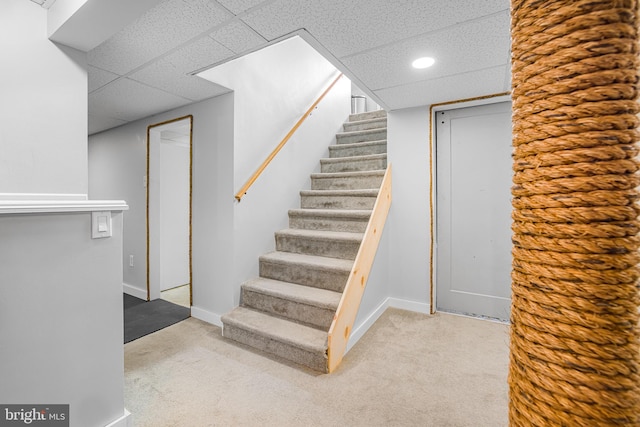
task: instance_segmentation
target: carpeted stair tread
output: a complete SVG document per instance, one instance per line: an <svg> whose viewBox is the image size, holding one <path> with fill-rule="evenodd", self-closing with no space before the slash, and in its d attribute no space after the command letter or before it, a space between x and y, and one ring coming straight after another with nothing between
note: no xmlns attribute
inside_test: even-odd
<svg viewBox="0 0 640 427"><path fill-rule="evenodd" d="M363 233L339 231L314 230L296 229L284 229L276 232L276 235L285 235L301 237L313 240L334 241L336 240L360 242L363 237Z"/></svg>
<svg viewBox="0 0 640 427"><path fill-rule="evenodd" d="M289 210L289 227L299 229L308 229L338 231L365 232L372 210L348 209L341 210L313 208L315 209L297 209Z"/></svg>
<svg viewBox="0 0 640 427"><path fill-rule="evenodd" d="M359 171L382 170L387 168L387 155L385 151L384 153L370 154L364 154L340 157L326 158L320 160L320 172L325 173L350 172Z"/></svg>
<svg viewBox="0 0 640 427"><path fill-rule="evenodd" d="M289 215L300 216L311 216L318 217L322 216L334 218L356 218L368 220L371 215L372 210L345 210L317 209L289 209Z"/></svg>
<svg viewBox="0 0 640 427"><path fill-rule="evenodd" d="M353 264L353 260L345 260L336 258L332 258L313 255L300 254L277 251L273 251L259 257L260 261L266 261L277 264L293 264L318 268L320 269L335 270L350 272Z"/></svg>
<svg viewBox="0 0 640 427"><path fill-rule="evenodd" d="M329 146L329 158L340 158L373 155L386 154L387 144L386 138L381 140L369 141L341 144L337 144Z"/></svg>
<svg viewBox="0 0 640 427"><path fill-rule="evenodd" d="M302 208L333 209L341 210L344 209L373 209L379 190L375 189L357 189L355 190L305 190L300 192Z"/></svg>
<svg viewBox="0 0 640 427"><path fill-rule="evenodd" d="M367 160L386 159L388 154L384 153L380 153L378 154L362 155L354 156L327 158L320 159L321 164L341 163L350 162L355 162Z"/></svg>
<svg viewBox="0 0 640 427"><path fill-rule="evenodd" d="M259 276L272 279L341 292L343 292L354 261L350 260L313 255L275 251L259 257Z"/></svg>
<svg viewBox="0 0 640 427"><path fill-rule="evenodd" d="M351 175L352 172L327 172L311 175L311 190L335 190L358 189L372 189L379 188L384 177L384 170L365 170L363 171L353 171L356 172L367 172L363 174Z"/></svg>
<svg viewBox="0 0 640 427"><path fill-rule="evenodd" d="M300 348L309 352L319 353L326 352L327 346L327 333L314 328L273 316L254 310L244 307L237 307L229 313L222 316L222 321L227 325L234 326L241 329L257 334L266 338Z"/></svg>
<svg viewBox="0 0 640 427"><path fill-rule="evenodd" d="M346 132L341 132L336 134L336 144L345 144L370 141L377 140L386 139L387 133L387 127L382 127L384 128L379 128Z"/></svg>
<svg viewBox="0 0 640 427"><path fill-rule="evenodd" d="M380 117L368 119L352 121L344 122L343 127L344 131L364 130L368 129L383 128L387 127L387 119L385 115L384 117Z"/></svg>
<svg viewBox="0 0 640 427"><path fill-rule="evenodd" d="M244 283L243 287L250 291L281 298L307 305L336 310L341 298L341 294L333 291L270 279L264 278L257 278Z"/></svg>
<svg viewBox="0 0 640 427"><path fill-rule="evenodd" d="M338 172L316 173L311 174L311 178L342 178L355 177L370 176L383 177L385 173L385 170L368 170L364 171L360 171Z"/></svg>
<svg viewBox="0 0 640 427"><path fill-rule="evenodd" d="M347 259L353 260L356 256L363 237L363 233L342 231L316 230L290 228L279 231L275 233L276 245L276 250L280 251L316 255L327 257Z"/></svg>
<svg viewBox="0 0 640 427"><path fill-rule="evenodd" d="M353 122L373 119L378 118L386 117L387 115L385 110L378 110L374 111L360 113L357 113L349 115L349 122Z"/></svg>
<svg viewBox="0 0 640 427"><path fill-rule="evenodd" d="M334 150L347 148L364 147L378 145L387 145L387 139L381 139L379 140L365 141L350 143L346 143L337 145L333 145L329 146L329 151Z"/></svg>
<svg viewBox="0 0 640 427"><path fill-rule="evenodd" d="M346 190L303 190L299 193L303 196L339 196L362 197L376 197L380 189L350 189Z"/></svg>

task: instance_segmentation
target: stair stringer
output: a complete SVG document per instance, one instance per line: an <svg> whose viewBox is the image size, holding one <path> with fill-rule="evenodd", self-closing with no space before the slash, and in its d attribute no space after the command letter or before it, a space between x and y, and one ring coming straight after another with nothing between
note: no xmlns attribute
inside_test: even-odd
<svg viewBox="0 0 640 427"><path fill-rule="evenodd" d="M352 268L343 291L339 305L328 333L327 350L327 373L333 372L341 362L346 349L366 286L390 208L392 199L391 165L388 165L370 218Z"/></svg>

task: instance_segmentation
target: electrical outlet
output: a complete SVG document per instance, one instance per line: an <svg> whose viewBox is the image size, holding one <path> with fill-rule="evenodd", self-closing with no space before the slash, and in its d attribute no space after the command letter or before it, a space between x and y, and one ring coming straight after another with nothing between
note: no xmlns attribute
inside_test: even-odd
<svg viewBox="0 0 640 427"><path fill-rule="evenodd" d="M132 255L130 255L129 260L129 266L132 267L134 266L134 256Z"/></svg>

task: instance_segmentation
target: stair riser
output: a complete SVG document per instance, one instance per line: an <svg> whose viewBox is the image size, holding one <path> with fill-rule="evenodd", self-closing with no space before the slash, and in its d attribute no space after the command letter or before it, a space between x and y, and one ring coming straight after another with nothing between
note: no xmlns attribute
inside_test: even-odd
<svg viewBox="0 0 640 427"><path fill-rule="evenodd" d="M386 112L383 110L375 110L377 111L372 111L363 113L351 114L349 117L349 122L353 122L358 121L367 120L386 117Z"/></svg>
<svg viewBox="0 0 640 427"><path fill-rule="evenodd" d="M362 156L378 154L383 154L387 152L387 147L386 142L378 144L370 145L369 144L358 147L335 145L329 147L330 158L336 158L356 156Z"/></svg>
<svg viewBox="0 0 640 427"><path fill-rule="evenodd" d="M374 129L385 128L387 127L387 119L380 119L380 120L360 122L350 122L344 123L343 128L345 132L350 132L354 131Z"/></svg>
<svg viewBox="0 0 640 427"><path fill-rule="evenodd" d="M360 241L342 240L328 240L312 239L299 236L281 235L276 235L276 250L278 251L302 254L323 256L327 257L354 260L360 245Z"/></svg>
<svg viewBox="0 0 640 427"><path fill-rule="evenodd" d="M348 271L335 270L287 263L277 263L261 260L259 264L260 276L266 278L304 285L339 292L343 291L347 279L350 272Z"/></svg>
<svg viewBox="0 0 640 427"><path fill-rule="evenodd" d="M296 229L319 230L333 231L364 232L368 224L368 220L360 219L331 218L321 217L298 216L292 217L290 216L289 221L289 227Z"/></svg>
<svg viewBox="0 0 640 427"><path fill-rule="evenodd" d="M374 175L368 175L364 176L336 177L313 177L311 180L311 190L336 190L359 189L379 189L383 178L382 174L378 176Z"/></svg>
<svg viewBox="0 0 640 427"><path fill-rule="evenodd" d="M387 132L386 128L373 132L373 131L362 134L336 134L336 140L337 144L346 144L371 141L386 140L387 138Z"/></svg>
<svg viewBox="0 0 640 427"><path fill-rule="evenodd" d="M281 342L232 325L224 324L223 337L227 338L276 356L310 368L310 369L321 372L327 372L327 368L326 353L312 352L292 345L288 343Z"/></svg>
<svg viewBox="0 0 640 427"><path fill-rule="evenodd" d="M329 162L321 161L321 173L355 172L360 171L381 170L386 169L386 158L376 158L372 159L349 160L339 161L333 161Z"/></svg>
<svg viewBox="0 0 640 427"><path fill-rule="evenodd" d="M368 210L372 209L375 203L376 197L360 196L312 195L305 195L301 197L301 207L304 209L339 209Z"/></svg>
<svg viewBox="0 0 640 427"><path fill-rule="evenodd" d="M242 290L242 305L251 308L296 321L325 331L329 330L335 314L335 310L314 306L293 301L244 289Z"/></svg>

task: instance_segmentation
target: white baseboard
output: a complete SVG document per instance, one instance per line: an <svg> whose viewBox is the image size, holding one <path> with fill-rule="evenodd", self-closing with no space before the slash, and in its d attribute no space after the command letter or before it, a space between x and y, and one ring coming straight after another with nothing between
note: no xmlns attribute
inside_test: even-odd
<svg viewBox="0 0 640 427"><path fill-rule="evenodd" d="M133 418L130 413L125 407L123 416L112 422L106 426L104 427L133 427Z"/></svg>
<svg viewBox="0 0 640 427"><path fill-rule="evenodd" d="M430 314L430 304L407 300L394 298L387 298L388 306L404 310L416 312L424 314Z"/></svg>
<svg viewBox="0 0 640 427"><path fill-rule="evenodd" d="M389 307L426 314L430 314L430 304L388 297L359 325L354 328L349 338L345 354L355 345L384 312Z"/></svg>
<svg viewBox="0 0 640 427"><path fill-rule="evenodd" d="M388 302L390 298L387 298L377 307L373 311L362 323L354 328L350 334L346 349L345 354L355 345L375 322L384 312L389 305Z"/></svg>
<svg viewBox="0 0 640 427"><path fill-rule="evenodd" d="M141 289L128 284L123 282L123 291L124 293L146 301L147 299L147 294L146 289L144 290Z"/></svg>
<svg viewBox="0 0 640 427"><path fill-rule="evenodd" d="M219 327L223 326L221 319L221 315L203 309L196 306L191 306L191 316L195 318L214 325Z"/></svg>

